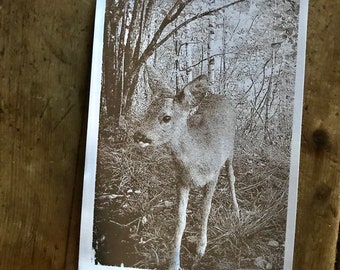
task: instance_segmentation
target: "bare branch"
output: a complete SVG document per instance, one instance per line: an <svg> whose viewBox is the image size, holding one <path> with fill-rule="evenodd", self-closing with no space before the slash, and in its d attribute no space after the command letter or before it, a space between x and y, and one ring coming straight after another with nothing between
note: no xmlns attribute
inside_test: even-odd
<svg viewBox="0 0 340 270"><path fill-rule="evenodd" d="M204 12L196 15L192 17L180 24L176 27L168 34L162 39L158 42L157 42L164 29L162 25L168 16L168 15L165 17L160 27L156 33L153 39L140 57L138 65L142 65L151 54L158 48L162 45L176 32L186 26L190 23L196 20L204 17L213 15L222 10L239 3L244 2L249 0L239 0L234 2L233 2L215 9ZM190 1L184 1L183 8L174 14L178 16L179 14L183 9ZM170 17L172 21L178 17L172 16ZM168 25L171 21L165 21L167 22L164 26Z"/></svg>
<svg viewBox="0 0 340 270"><path fill-rule="evenodd" d="M184 0L180 1L176 1L175 3L164 18L158 29L154 35L151 41L140 57L137 64L134 70L138 70L148 57L152 55L152 53L162 44L158 45L157 46L157 41L158 41L165 28L179 16L182 11L192 0Z"/></svg>
<svg viewBox="0 0 340 270"><path fill-rule="evenodd" d="M133 60L136 59L138 60L139 55L141 50L142 42L142 38L143 32L142 34L143 29L144 19L145 19L144 15L145 9L145 3L143 0L143 2L140 14L140 18L139 29L138 36L135 47L135 50L133 54Z"/></svg>
<svg viewBox="0 0 340 270"><path fill-rule="evenodd" d="M185 71L198 65L205 61L209 60L211 58L218 56L223 56L227 54L234 53L232 52L228 52L226 53L218 53L202 59L198 62L190 66L188 66L184 69L179 69L179 71Z"/></svg>
<svg viewBox="0 0 340 270"><path fill-rule="evenodd" d="M152 11L152 7L154 6L155 0L149 0L146 6L145 17L144 22L143 31L145 30L150 20L150 16Z"/></svg>
<svg viewBox="0 0 340 270"><path fill-rule="evenodd" d="M139 9L140 3L140 1L136 1L134 4L132 14L129 28L128 35L126 43L127 51L131 56L133 54L129 51L131 50L133 36L134 32L133 30L135 26L136 22L138 19L138 18L137 14ZM130 57L129 58L130 60Z"/></svg>

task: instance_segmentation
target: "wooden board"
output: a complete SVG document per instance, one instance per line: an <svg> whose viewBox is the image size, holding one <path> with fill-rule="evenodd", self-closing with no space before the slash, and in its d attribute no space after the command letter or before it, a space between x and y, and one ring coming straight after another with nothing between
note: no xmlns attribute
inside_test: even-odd
<svg viewBox="0 0 340 270"><path fill-rule="evenodd" d="M340 22L340 1L315 0L310 2L307 44L305 90L304 98L302 139L301 146L300 183L299 188L296 245L295 252L294 269L334 269L337 238L339 227L340 193L340 167L339 163L340 153L340 107L340 34L339 30Z"/></svg>
<svg viewBox="0 0 340 270"><path fill-rule="evenodd" d="M77 264L84 144L89 84L89 73L93 32L94 0L65 0L55 1L31 0L0 0L0 188L0 269L77 269ZM310 0L310 9L304 108L298 218L294 270L334 269L337 236L339 224L339 148L340 128L339 121L340 87L340 2L336 0Z"/></svg>
<svg viewBox="0 0 340 270"><path fill-rule="evenodd" d="M30 1L22 0L16 1L6 0L0 2L0 124L0 164L1 168L0 185L1 206L0 215L0 269L77 269L77 262L82 179L81 165L83 161L83 139L86 134L81 132L87 107L89 88L89 69L91 58L94 12L95 1L47 1L36 0Z"/></svg>

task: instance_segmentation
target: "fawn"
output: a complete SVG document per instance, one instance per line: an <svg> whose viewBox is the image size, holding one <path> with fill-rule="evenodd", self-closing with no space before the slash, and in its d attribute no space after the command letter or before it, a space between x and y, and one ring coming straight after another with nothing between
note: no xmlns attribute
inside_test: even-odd
<svg viewBox="0 0 340 270"><path fill-rule="evenodd" d="M225 96L209 93L208 77L202 75L190 82L176 95L160 80L159 76L152 69L147 68L149 86L153 93L153 98L142 122L142 126L134 135L134 140L144 147L151 145L157 146L167 143L180 170L178 182L178 218L173 249L168 270L180 270L180 247L186 223L186 212L190 188L195 187L201 187L205 189L199 240L197 246L197 253L194 262L194 266L198 264L205 252L207 244L207 228L212 199L221 169L225 164L229 177L234 209L239 218L239 210L234 186L235 178L232 165L235 130L235 114L229 101Z"/></svg>

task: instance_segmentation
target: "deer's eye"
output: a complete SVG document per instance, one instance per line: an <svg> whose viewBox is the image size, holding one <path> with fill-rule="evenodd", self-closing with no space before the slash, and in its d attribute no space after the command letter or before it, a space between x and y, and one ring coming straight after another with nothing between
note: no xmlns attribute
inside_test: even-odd
<svg viewBox="0 0 340 270"><path fill-rule="evenodd" d="M171 119L171 116L165 115L167 116L164 116L162 120L164 123L168 123Z"/></svg>

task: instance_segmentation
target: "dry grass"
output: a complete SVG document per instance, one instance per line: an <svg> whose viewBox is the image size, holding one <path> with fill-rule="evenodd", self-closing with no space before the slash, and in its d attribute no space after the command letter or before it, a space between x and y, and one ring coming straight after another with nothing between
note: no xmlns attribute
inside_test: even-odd
<svg viewBox="0 0 340 270"><path fill-rule="evenodd" d="M166 148L152 148L140 149L132 144L122 145L118 148L107 139L102 139L99 146L94 236L96 240L94 244L98 263L112 265L123 265L139 268L164 269L170 252L175 225L177 204L176 197L176 171ZM206 253L198 269L234 270L239 269L282 269L284 245L287 202L289 154L271 147L255 145L240 139L236 147L234 165L237 180L236 187L238 199L241 210L241 217L238 221L232 210L228 180L222 172L214 197L212 210L209 220L208 244ZM182 244L181 256L183 269L190 269L194 257L200 214L199 210L202 197L201 191L197 189L191 191L187 215L187 225Z"/></svg>

